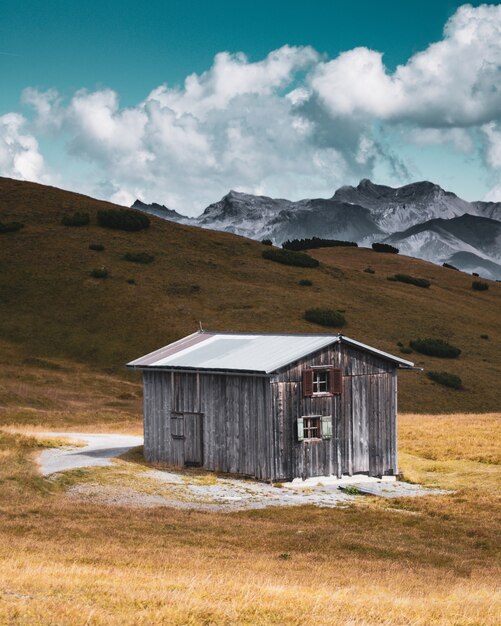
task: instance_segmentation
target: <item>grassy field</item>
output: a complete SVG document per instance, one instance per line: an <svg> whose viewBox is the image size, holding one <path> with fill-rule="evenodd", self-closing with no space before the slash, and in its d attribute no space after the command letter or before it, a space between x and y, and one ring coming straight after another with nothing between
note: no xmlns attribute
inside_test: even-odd
<svg viewBox="0 0 501 626"><path fill-rule="evenodd" d="M406 415L400 417L401 465L406 477L455 490L449 495L387 501L363 497L347 508L321 509L307 507L221 514L165 509L134 509L78 503L64 496L64 483L38 477L33 460L41 444L33 438L3 431L0 437L0 623L11 624L366 624L433 624L498 625L501 608L498 584L500 574L498 505L495 488L499 483L500 415L457 414L448 416ZM433 436L439 426L441 437Z"/></svg>
<svg viewBox="0 0 501 626"><path fill-rule="evenodd" d="M214 624L491 625L500 623L499 523L501 367L499 356L501 285L490 282L488 292L473 292L470 276L404 257L351 248L324 249L311 252L321 263L317 270L288 267L261 259L262 245L239 237L153 220L150 229L136 233L104 230L96 225L96 210L110 205L79 195L32 184L0 179L0 221L25 223L21 231L0 235L0 625ZM323 332L302 319L305 308L328 307L345 311L345 334L399 355L397 343L428 336L446 339L463 350L456 361L408 354L421 367L460 374L465 390L455 391L430 382L422 373L400 373L399 465L406 479L449 489L448 495L386 501L362 496L347 508L327 509L305 507L222 514L161 508L131 509L78 502L64 495L67 486L79 481L78 471L58 480L46 480L37 473L36 456L48 442L28 436L33 430L141 433L142 388L138 376L125 371L123 363L195 330L200 319L208 329L286 332ZM429 290L386 280L397 272L431 280ZM88 211L92 224L73 228L61 225L63 214ZM154 254L155 260L146 266L128 262L122 258L127 252ZM89 272L105 265L110 278L94 280ZM90 244L104 244L103 252L88 249ZM299 286L300 279L312 280L311 287Z"/></svg>
<svg viewBox="0 0 501 626"><path fill-rule="evenodd" d="M347 335L399 355L398 342L405 344L419 337L438 337L457 345L463 352L456 361L413 354L408 357L427 369L449 371L462 376L464 391L455 391L433 383L423 375L409 372L400 375L400 410L434 413L499 410L501 399L499 350L501 339L501 284L490 282L489 291L479 292L471 290L472 276L406 257L376 253L369 249L343 248L316 250L311 254L322 262L319 268L308 269L285 266L261 258L263 244L228 234L179 225L153 218L150 229L134 233L106 230L96 225L96 210L110 205L80 195L34 184L0 178L0 220L5 222L18 221L26 224L20 232L0 234L0 340L10 356L0 356L0 406L21 406L18 396L29 397L28 407L40 401L48 409L64 403L58 383L46 385L56 397L45 397L43 378L63 380L68 393L85 393L85 386L104 386L107 375L117 389L116 408L124 408L125 381L137 388L139 378L126 372L123 363L196 330L201 319L206 329L283 332L327 332L323 328L302 319L306 308L325 307L343 310L348 324L342 329ZM63 215L81 210L91 215L91 225L71 228L61 225ZM431 280L428 290L386 279L397 272ZM128 252L145 252L156 256L152 264L144 265L124 261L122 257ZM75 360L80 363L86 379L75 387L71 373ZM110 271L109 279L93 279L89 272L104 265ZM13 386L13 375L21 386L25 374L29 393L20 395ZM106 246L101 253L88 248L93 242ZM312 280L312 287L299 286L300 279ZM50 368L53 362L68 370ZM369 266L375 274L363 272Z"/></svg>

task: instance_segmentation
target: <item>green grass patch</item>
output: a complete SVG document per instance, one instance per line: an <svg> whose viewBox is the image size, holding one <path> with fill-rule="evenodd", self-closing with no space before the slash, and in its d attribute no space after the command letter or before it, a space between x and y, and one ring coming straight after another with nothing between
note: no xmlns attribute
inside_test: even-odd
<svg viewBox="0 0 501 626"><path fill-rule="evenodd" d="M109 276L109 272L107 268L103 267L99 268L97 268L93 269L90 273L91 277L98 279L103 279L108 277Z"/></svg>
<svg viewBox="0 0 501 626"><path fill-rule="evenodd" d="M319 261L302 252L273 248L269 248L262 252L262 258L286 265L313 268L319 266Z"/></svg>
<svg viewBox="0 0 501 626"><path fill-rule="evenodd" d="M426 374L429 379L437 383L450 388L457 389L457 390L462 389L462 382L460 377L454 374L448 372L442 371L430 371L426 373Z"/></svg>
<svg viewBox="0 0 501 626"><path fill-rule="evenodd" d="M345 325L346 321L344 316L341 312L332 309L316 308L312 308L305 311L304 316L304 320L327 327L341 327Z"/></svg>
<svg viewBox="0 0 501 626"><path fill-rule="evenodd" d="M14 232L18 231L24 227L24 224L20 222L16 222L4 223L0 222L0 234Z"/></svg>
<svg viewBox="0 0 501 626"><path fill-rule="evenodd" d="M444 358L456 358L461 354L461 350L445 341L440 339L428 338L423 339L419 338L419 339L410 341L409 344L412 349L422 354Z"/></svg>
<svg viewBox="0 0 501 626"><path fill-rule="evenodd" d="M472 289L478 291L485 291L489 289L489 285L486 283L482 281L473 281L472 284Z"/></svg>
<svg viewBox="0 0 501 626"><path fill-rule="evenodd" d="M358 247L357 242L321 238L317 237L310 238L287 240L282 244L282 248L294 251L298 251L318 248L331 247Z"/></svg>
<svg viewBox="0 0 501 626"><path fill-rule="evenodd" d="M431 284L429 280L422 278L418 278L405 274L395 274L387 279L390 280L404 283L411 284L418 287L425 288L429 288Z"/></svg>
<svg viewBox="0 0 501 626"><path fill-rule="evenodd" d="M75 213L64 215L61 221L64 226L71 227L78 227L88 225L90 222L90 217L88 213L82 212L75 212Z"/></svg>
<svg viewBox="0 0 501 626"><path fill-rule="evenodd" d="M148 264L152 263L155 257L148 253L144 252L134 253L130 252L125 254L122 258L127 261L140 264Z"/></svg>
<svg viewBox="0 0 501 626"><path fill-rule="evenodd" d="M381 243L377 242L372 244L372 249L377 252L388 253L397 254L399 253L399 249L395 247L385 243Z"/></svg>
<svg viewBox="0 0 501 626"><path fill-rule="evenodd" d="M101 227L132 232L142 230L148 228L150 225L150 219L145 215L139 212L129 209L106 209L97 211L97 219L98 223Z"/></svg>

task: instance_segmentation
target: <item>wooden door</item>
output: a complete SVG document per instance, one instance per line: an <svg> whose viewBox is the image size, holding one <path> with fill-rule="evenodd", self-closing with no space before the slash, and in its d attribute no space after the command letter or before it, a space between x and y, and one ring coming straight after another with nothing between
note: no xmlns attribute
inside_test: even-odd
<svg viewBox="0 0 501 626"><path fill-rule="evenodd" d="M183 414L184 418L184 466L203 466L203 414L199 413L190 413L186 412Z"/></svg>

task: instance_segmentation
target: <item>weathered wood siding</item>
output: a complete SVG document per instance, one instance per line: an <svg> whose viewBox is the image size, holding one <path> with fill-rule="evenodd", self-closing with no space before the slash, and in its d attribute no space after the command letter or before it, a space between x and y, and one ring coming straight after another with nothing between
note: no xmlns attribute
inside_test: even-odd
<svg viewBox="0 0 501 626"><path fill-rule="evenodd" d="M271 480L284 480L300 477L365 473L375 476L397 473L396 416L397 370L394 364L380 357L344 344L335 344L275 373L272 377L222 374L144 371L145 457L150 461L182 466L201 457L201 465L208 470L236 473ZM326 365L342 369L343 382L341 395L303 397L302 372L304 368ZM297 438L297 418L310 415L332 416L332 438L299 442ZM172 415L177 413L193 415L184 422L184 438L172 433ZM196 426L197 420L201 420L201 429Z"/></svg>
<svg viewBox="0 0 501 626"><path fill-rule="evenodd" d="M361 473L377 476L397 473L396 442L396 393L397 389L396 366L387 360L345 344L336 344L295 363L279 372L272 380L272 401L277 418L275 444L275 479L287 479L298 477L322 476ZM304 368L326 365L341 368L343 376L342 395L303 397L301 374ZM301 442L297 440L297 418L310 415L332 415L332 438Z"/></svg>
<svg viewBox="0 0 501 626"><path fill-rule="evenodd" d="M215 374L150 371L144 371L145 456L148 461L183 466L191 457L193 445L187 440L191 433L185 432L185 438L174 437L171 431L171 413L201 413L202 427L202 466L209 470L243 474L269 480L274 474L273 444L274 436L269 377Z"/></svg>

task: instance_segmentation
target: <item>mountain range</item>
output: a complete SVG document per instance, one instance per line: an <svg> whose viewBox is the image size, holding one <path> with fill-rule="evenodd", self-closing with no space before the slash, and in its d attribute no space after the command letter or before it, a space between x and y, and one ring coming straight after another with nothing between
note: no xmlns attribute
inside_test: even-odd
<svg viewBox="0 0 501 626"><path fill-rule="evenodd" d="M331 198L308 199L293 201L243 193L232 190L219 201L208 206L199 217L190 218L159 204L147 204L137 199L132 207L161 218L204 228L224 231L259 240L266 238L278 245L289 239L319 237L354 241L363 246L369 246L376 241L383 241L395 246L404 254L439 264L448 263L464 271L475 273L490 279L501 279L501 202L469 202L431 182L422 181L395 188L376 184L365 178L356 186L344 186L338 189Z"/></svg>

